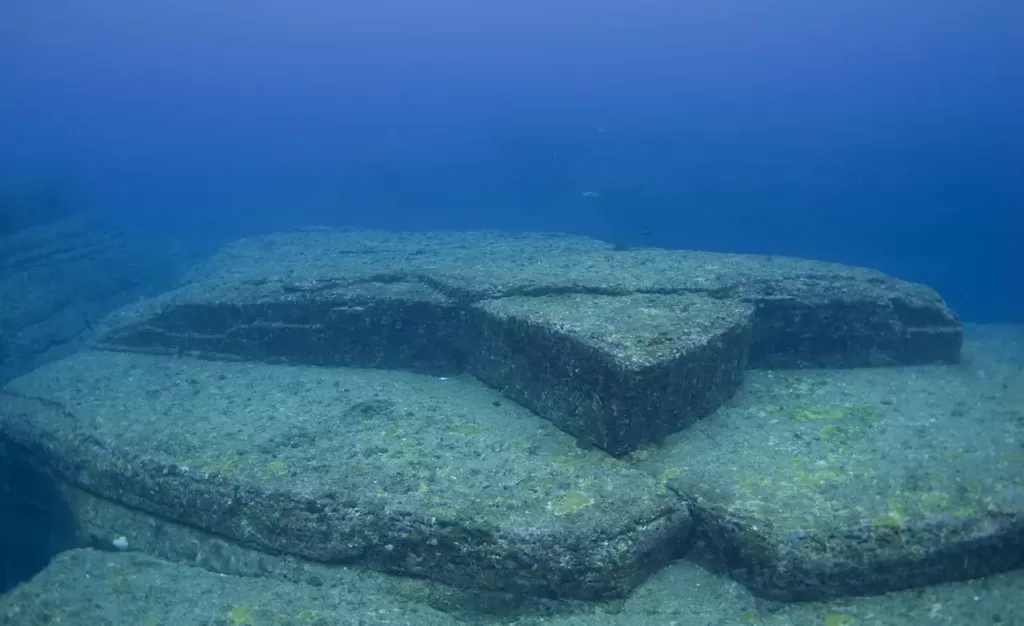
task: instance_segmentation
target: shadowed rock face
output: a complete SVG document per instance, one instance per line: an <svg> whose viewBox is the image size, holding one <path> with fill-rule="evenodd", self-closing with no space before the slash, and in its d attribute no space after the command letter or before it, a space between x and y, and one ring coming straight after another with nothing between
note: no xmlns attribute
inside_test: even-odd
<svg viewBox="0 0 1024 626"><path fill-rule="evenodd" d="M868 270L795 259L658 250L616 251L611 245L583 238L472 233L398 233L313 229L239 242L220 253L181 289L121 313L103 335L105 346L303 364L389 368L444 375L467 372L529 407L583 441L620 455L675 432L715 409L734 392L748 363L756 367L854 366L957 362L962 336L960 322L932 290Z"/></svg>

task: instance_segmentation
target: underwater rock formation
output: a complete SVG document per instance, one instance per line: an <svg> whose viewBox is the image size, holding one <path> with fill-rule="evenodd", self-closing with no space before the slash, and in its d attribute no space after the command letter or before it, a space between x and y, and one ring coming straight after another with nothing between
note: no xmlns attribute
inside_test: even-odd
<svg viewBox="0 0 1024 626"><path fill-rule="evenodd" d="M104 502L148 515L154 524L195 529L196 546L226 541L241 548L324 565L352 564L487 592L592 600L624 596L653 571L687 552L764 596L785 600L834 597L965 578L1021 566L1021 479L999 464L1024 421L993 410L971 413L969 434L956 411L963 326L933 290L865 269L794 259L645 249L624 251L586 238L488 233L395 233L316 229L250 239L226 247L175 290L117 311L99 326L97 345L16 379L0 393L0 440L21 451L82 497L69 497L69 506L92 535L132 534L133 547L167 558L185 558L118 512L96 513ZM230 561L217 567L238 574Z"/></svg>

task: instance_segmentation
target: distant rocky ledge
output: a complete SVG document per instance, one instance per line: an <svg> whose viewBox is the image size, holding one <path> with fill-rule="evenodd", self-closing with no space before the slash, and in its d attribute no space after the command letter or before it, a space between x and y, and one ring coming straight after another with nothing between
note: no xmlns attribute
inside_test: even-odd
<svg viewBox="0 0 1024 626"><path fill-rule="evenodd" d="M74 218L80 209L71 185L54 181L0 179L0 237L5 237L25 229Z"/></svg>
<svg viewBox="0 0 1024 626"><path fill-rule="evenodd" d="M650 249L620 250L597 240L566 236L487 233L401 233L317 229L291 232L248 240L226 247L179 289L119 314L103 337L105 347L294 364L386 368L441 375L470 374L583 441L619 456L677 431L712 412L734 393L746 368L854 367L958 362L962 340L961 322L934 290L866 269L791 258Z"/></svg>
<svg viewBox="0 0 1024 626"><path fill-rule="evenodd" d="M0 309L0 384L39 365L74 352L90 339L94 326L112 310L147 294L157 293L173 283L173 273L160 254L151 250L143 251L124 230L109 222L78 216L25 227L7 235L0 226L0 293L3 299ZM1 205L4 190L0 189Z"/></svg>

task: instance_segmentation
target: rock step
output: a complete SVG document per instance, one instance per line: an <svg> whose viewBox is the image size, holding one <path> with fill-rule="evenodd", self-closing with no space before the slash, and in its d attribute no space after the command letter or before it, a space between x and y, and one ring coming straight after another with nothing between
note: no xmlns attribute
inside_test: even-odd
<svg viewBox="0 0 1024 626"><path fill-rule="evenodd" d="M962 338L961 323L934 291L869 270L797 259L647 249L623 251L589 238L489 233L397 233L322 229L291 232L241 241L224 249L178 290L120 312L105 325L103 345L113 349L154 350L201 356L322 365L392 368L441 375L469 372L577 436L614 454L625 454L690 424L719 406L736 389L746 367L858 366L957 362Z"/></svg>
<svg viewBox="0 0 1024 626"><path fill-rule="evenodd" d="M665 437L710 414L735 392L744 377L752 307L743 303L713 300L702 296L637 294L625 296L569 294L556 296L514 297L486 300L471 306L468 332L466 370L480 380L549 419L585 444L594 444L617 456Z"/></svg>
<svg viewBox="0 0 1024 626"><path fill-rule="evenodd" d="M5 446L35 460L75 487L155 516L190 525L250 547L325 563L348 563L470 587L535 595L587 599L622 596L676 555L691 526L687 508L680 498L653 478L595 450L583 451L555 426L471 379L443 379L408 372L224 362L89 350L48 365L11 382L0 395L0 438Z"/></svg>

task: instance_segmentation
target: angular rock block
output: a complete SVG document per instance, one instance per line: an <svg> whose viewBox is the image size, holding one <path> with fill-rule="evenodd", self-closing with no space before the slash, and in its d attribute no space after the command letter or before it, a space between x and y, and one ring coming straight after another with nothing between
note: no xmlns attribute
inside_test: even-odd
<svg viewBox="0 0 1024 626"><path fill-rule="evenodd" d="M55 362L11 382L0 395L0 439L5 450L17 450L74 487L146 513L194 527L252 548L327 563L348 563L480 589L553 597L591 599L622 596L677 553L691 526L687 505L659 481L595 451L582 451L555 426L470 379L444 379L406 372L228 362L89 350Z"/></svg>
<svg viewBox="0 0 1024 626"><path fill-rule="evenodd" d="M714 409L735 388L744 361L755 367L852 366L957 361L962 337L960 322L934 291L868 270L803 260L660 250L618 251L608 244L584 238L473 233L388 233L376 231L307 230L242 241L223 250L177 291L122 311L105 323L102 346L110 348L301 364L394 368L439 375L473 373L580 437L619 455L660 438Z"/></svg>
<svg viewBox="0 0 1024 626"><path fill-rule="evenodd" d="M753 307L739 302L714 300L703 296L640 294L620 296L570 295L502 298L484 301L473 306L468 327L468 372L551 421L586 445L595 444L615 456L666 436L711 413L734 393L744 377Z"/></svg>

